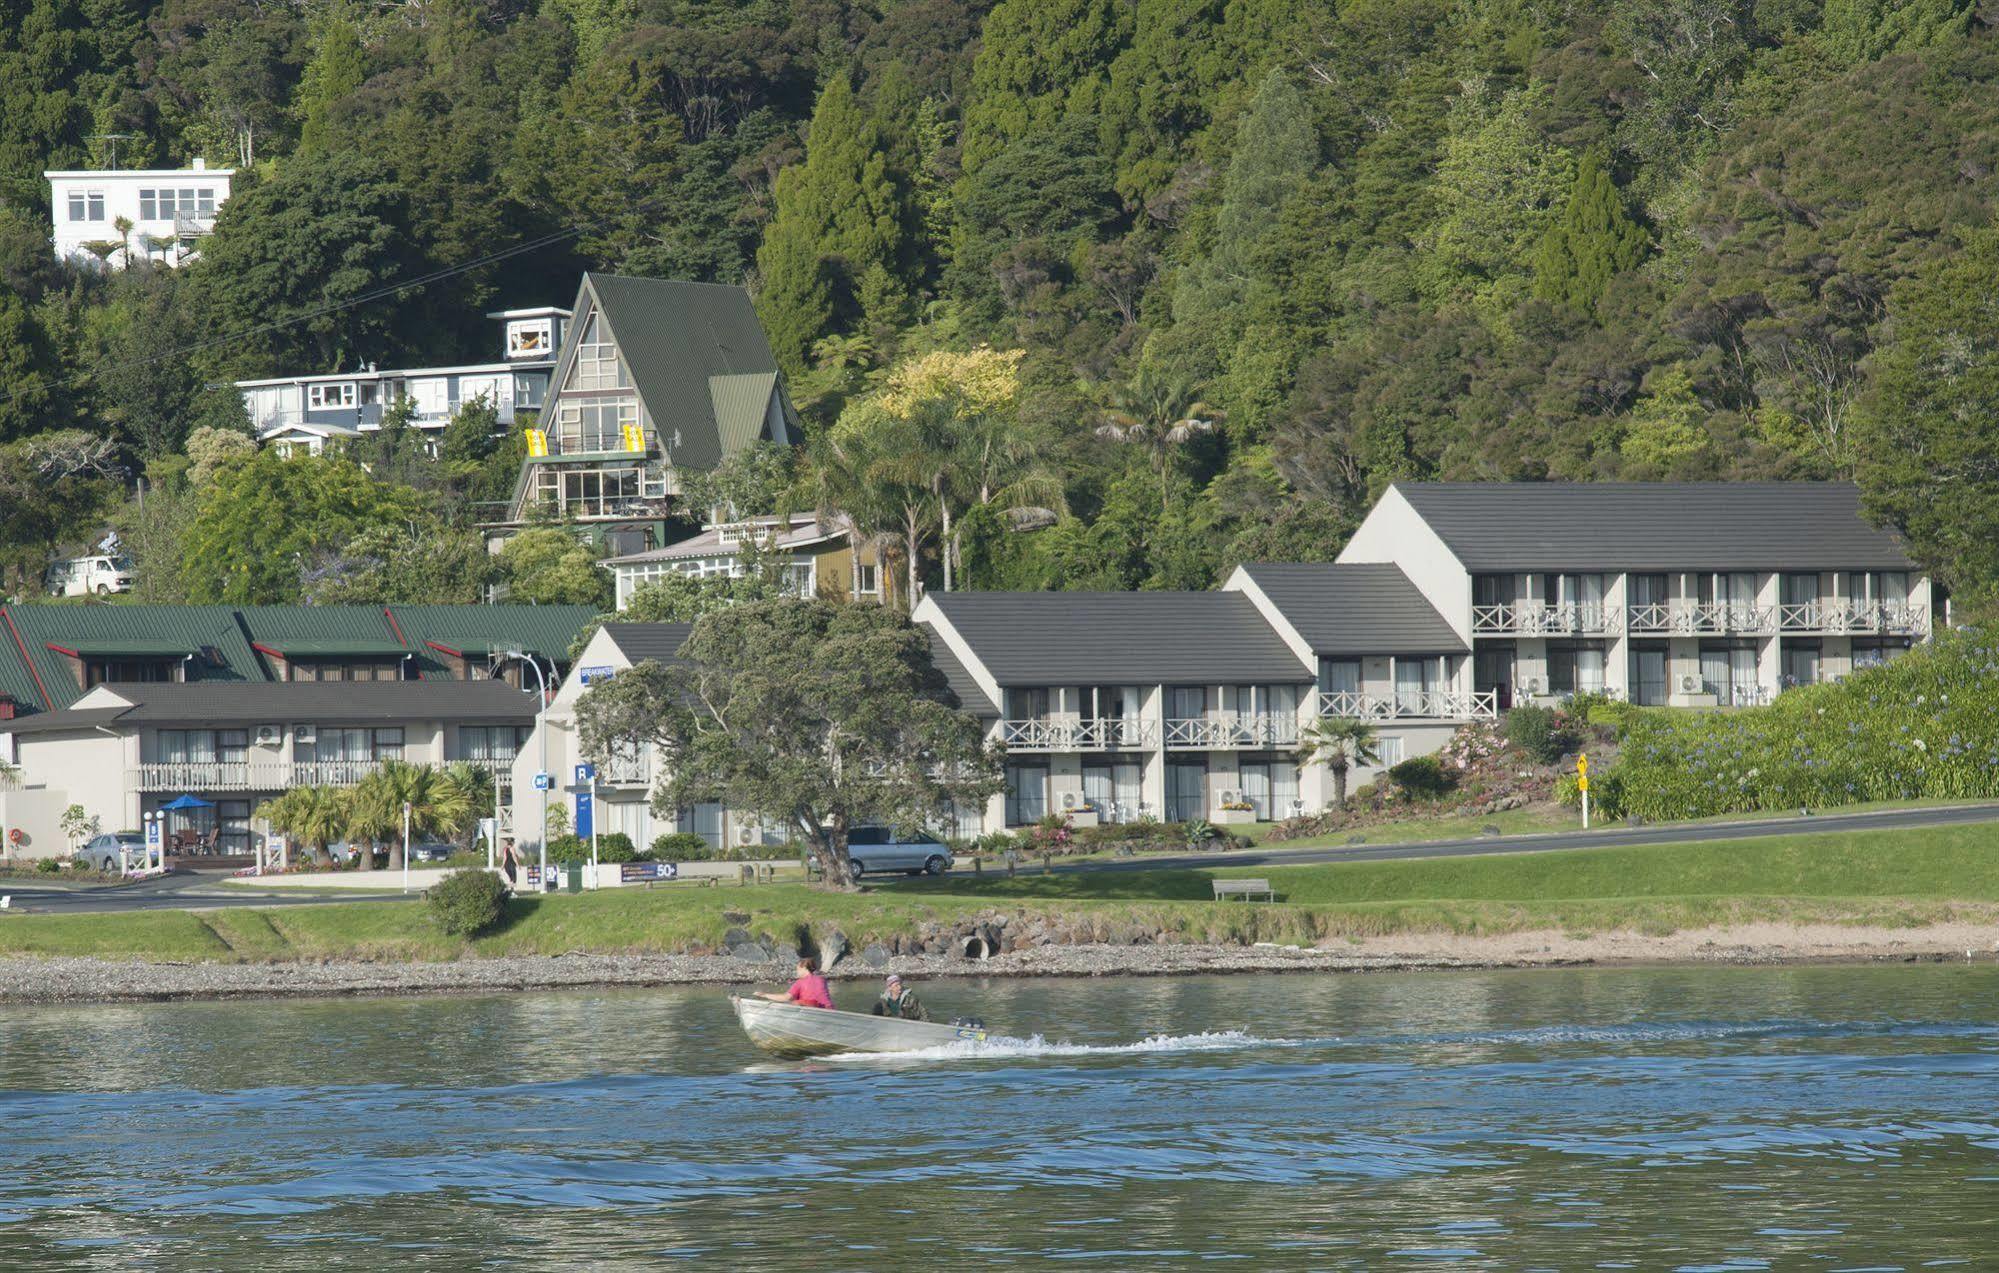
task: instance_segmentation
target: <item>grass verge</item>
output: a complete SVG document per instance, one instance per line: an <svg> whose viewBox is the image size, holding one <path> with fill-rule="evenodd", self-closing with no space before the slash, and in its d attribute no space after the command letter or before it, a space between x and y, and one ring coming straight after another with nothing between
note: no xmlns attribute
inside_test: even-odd
<svg viewBox="0 0 1999 1273"><path fill-rule="evenodd" d="M671 888L518 899L497 929L468 943L443 936L420 905L368 901L317 906L0 917L0 953L241 962L340 959L399 961L537 954L659 952L718 947L731 927L787 941L838 927L855 945L916 933L926 924L995 912L1059 926L1076 939L1131 940L1134 934L1165 932L1183 940L1312 942L1402 934L1492 935L1528 931L1663 933L1751 921L1915 926L1948 921L1999 922L1999 826L1965 826L1890 833L1826 833L1737 841L1315 866L1095 872L1041 876L917 879L857 894L832 894L791 883L741 889ZM1212 902L1215 875L1268 877L1281 900L1275 905Z"/></svg>

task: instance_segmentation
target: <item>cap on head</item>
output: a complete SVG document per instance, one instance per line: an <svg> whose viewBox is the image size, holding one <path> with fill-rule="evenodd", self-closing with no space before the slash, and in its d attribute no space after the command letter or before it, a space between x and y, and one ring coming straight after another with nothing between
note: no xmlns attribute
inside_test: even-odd
<svg viewBox="0 0 1999 1273"><path fill-rule="evenodd" d="M902 980L898 974L891 974L886 978L886 983L890 985L898 985L902 984Z"/></svg>

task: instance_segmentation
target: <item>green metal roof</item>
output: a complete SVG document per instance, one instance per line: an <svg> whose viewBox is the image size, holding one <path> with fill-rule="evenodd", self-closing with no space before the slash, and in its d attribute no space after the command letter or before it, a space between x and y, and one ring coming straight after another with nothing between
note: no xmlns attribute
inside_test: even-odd
<svg viewBox="0 0 1999 1273"><path fill-rule="evenodd" d="M445 658L425 642L460 650L520 647L565 664L570 643L596 613L588 606L256 606L36 605L0 607L0 693L12 697L24 713L66 708L81 695L73 659L61 651L104 656L190 656L189 679L205 682L271 682L277 671L254 647L261 646L286 655L411 654L421 678L450 679Z"/></svg>

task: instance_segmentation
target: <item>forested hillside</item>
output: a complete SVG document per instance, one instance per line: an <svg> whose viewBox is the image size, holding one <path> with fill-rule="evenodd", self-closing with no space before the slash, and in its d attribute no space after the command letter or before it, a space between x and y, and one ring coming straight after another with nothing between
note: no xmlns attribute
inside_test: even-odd
<svg viewBox="0 0 1999 1273"><path fill-rule="evenodd" d="M1329 558L1373 495L1394 478L1852 478L1966 596L1999 579L1999 237L1999 41L1972 0L1015 0L546 0L540 5L431 0L394 6L213 0L0 0L0 502L52 471L20 439L62 428L110 436L131 468L175 462L194 426L232 424L234 405L203 386L237 375L486 356L488 308L569 302L580 268L747 283L815 435L801 493L829 493L976 587L1202 587L1241 558ZM54 267L41 170L103 162L112 133L122 166L207 161L247 169L198 265L99 277ZM0 510L0 538L33 545L57 533L19 503Z"/></svg>

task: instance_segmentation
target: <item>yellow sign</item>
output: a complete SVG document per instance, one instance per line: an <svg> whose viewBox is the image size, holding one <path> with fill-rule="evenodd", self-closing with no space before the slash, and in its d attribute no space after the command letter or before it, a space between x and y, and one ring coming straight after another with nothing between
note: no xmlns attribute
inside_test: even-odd
<svg viewBox="0 0 1999 1273"><path fill-rule="evenodd" d="M636 453L642 453L646 450L642 425L622 425L622 431L625 451Z"/></svg>
<svg viewBox="0 0 1999 1273"><path fill-rule="evenodd" d="M1586 773L1578 776L1578 790L1586 793L1589 789L1589 780Z"/></svg>
<svg viewBox="0 0 1999 1273"><path fill-rule="evenodd" d="M1577 758L1576 767L1579 775L1586 775L1588 771L1588 761L1586 755L1579 754Z"/></svg>
<svg viewBox="0 0 1999 1273"><path fill-rule="evenodd" d="M549 454L547 436L545 431L533 428L525 430L528 457L537 458L545 457Z"/></svg>

